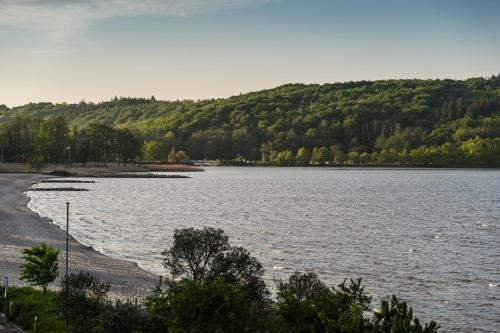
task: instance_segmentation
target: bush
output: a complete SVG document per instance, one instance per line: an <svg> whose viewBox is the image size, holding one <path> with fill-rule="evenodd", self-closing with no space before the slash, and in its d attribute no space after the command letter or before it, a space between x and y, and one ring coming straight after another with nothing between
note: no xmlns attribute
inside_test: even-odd
<svg viewBox="0 0 500 333"><path fill-rule="evenodd" d="M129 302L124 302L118 301L113 304L108 303L106 310L103 314L102 319L102 328L105 333L122 333L145 332L149 332L153 331L149 318L145 309Z"/></svg>
<svg viewBox="0 0 500 333"><path fill-rule="evenodd" d="M277 306L271 322L272 331L279 332L363 332L369 332L370 324L363 316L363 311L368 310L371 299L365 294L360 280L351 280L349 287L344 282L336 288L329 288L321 281L317 275L312 273L304 274L296 272L286 281L278 280Z"/></svg>
<svg viewBox="0 0 500 333"><path fill-rule="evenodd" d="M44 166L45 166L46 162L44 157L40 155L35 155L37 156L32 156L28 161L28 163L31 169L36 171L38 174Z"/></svg>
<svg viewBox="0 0 500 333"><path fill-rule="evenodd" d="M99 279L88 273L81 272L77 274L70 274L67 279L64 277L61 282L61 290L55 299L60 317L64 318L65 314L68 313L69 319L69 327L71 332L79 333L77 332L87 333L97 331L100 325L101 316L106 308L107 295L109 291L110 287L109 283L101 282ZM66 296L69 300L68 306L66 303ZM67 294L69 287L69 296Z"/></svg>
<svg viewBox="0 0 500 333"><path fill-rule="evenodd" d="M229 283L221 279L197 282L187 279L177 282L170 282L168 288L163 294L148 298L149 309L154 313L163 315L163 327L173 332L259 332L263 327L266 316L265 309L260 302L255 301L243 285L236 283ZM160 313L153 309L161 309Z"/></svg>
<svg viewBox="0 0 500 333"><path fill-rule="evenodd" d="M37 333L64 333L64 322L58 318L54 300L56 293L52 291L48 291L44 297L42 291L28 287L9 287L7 296L7 300L3 298L3 288L1 288L2 297L0 301L2 305L1 309L3 309L8 317L8 320L13 322L22 328L28 331L32 331L34 327L34 317L37 316ZM9 316L9 305L12 300L12 316Z"/></svg>
<svg viewBox="0 0 500 333"><path fill-rule="evenodd" d="M434 333L438 331L439 327L434 321L427 323L422 327L418 319L413 317L413 313L412 308L408 308L406 302L400 301L394 294L390 300L382 300L380 311L375 312L373 320L374 322L374 328L373 332L378 333L406 332L411 333Z"/></svg>

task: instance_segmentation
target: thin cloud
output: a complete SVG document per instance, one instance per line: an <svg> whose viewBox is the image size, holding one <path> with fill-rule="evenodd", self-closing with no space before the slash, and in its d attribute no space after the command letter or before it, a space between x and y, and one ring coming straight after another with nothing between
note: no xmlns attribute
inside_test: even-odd
<svg viewBox="0 0 500 333"><path fill-rule="evenodd" d="M190 16L205 13L211 13L227 9L242 8L264 4L275 0L0 0L0 26L4 26L27 29L32 29L59 35L66 35L76 33L95 21L113 17L154 15L155 16Z"/></svg>
<svg viewBox="0 0 500 333"><path fill-rule="evenodd" d="M65 54L70 53L75 51L71 49L37 49L33 50L29 50L24 52L28 54L41 55L50 55Z"/></svg>

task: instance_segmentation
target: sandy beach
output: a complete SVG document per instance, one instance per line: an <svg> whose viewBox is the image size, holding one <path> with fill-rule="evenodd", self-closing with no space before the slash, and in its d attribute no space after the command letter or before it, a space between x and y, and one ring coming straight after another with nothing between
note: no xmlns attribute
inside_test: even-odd
<svg viewBox="0 0 500 333"><path fill-rule="evenodd" d="M25 189L33 184L50 177L41 175L29 174L0 174L0 277L8 276L11 285L26 285L18 279L21 254L21 249L29 247L44 241L51 245L60 249L60 277L64 275L65 269L64 261L65 255L65 245L66 233L47 219L41 218L27 208L28 198L24 193ZM70 238L70 254L69 259L70 273L76 273L81 270L87 271L103 280L112 283L111 295L125 299L144 298L159 280L157 276L141 269L134 263L119 260L105 256L85 246ZM57 287L59 282L54 282L50 287Z"/></svg>

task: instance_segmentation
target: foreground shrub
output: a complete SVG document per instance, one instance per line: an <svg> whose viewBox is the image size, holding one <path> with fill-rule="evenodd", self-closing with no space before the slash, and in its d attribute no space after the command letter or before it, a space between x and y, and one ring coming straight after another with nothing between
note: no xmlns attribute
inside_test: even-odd
<svg viewBox="0 0 500 333"><path fill-rule="evenodd" d="M118 302L108 304L105 311L102 315L102 328L105 333L122 333L145 332L153 332L155 331L152 325L151 325L149 317L145 309L130 302L116 301Z"/></svg>
<svg viewBox="0 0 500 333"><path fill-rule="evenodd" d="M365 295L364 289L361 285L361 280L351 281L349 286L343 283L336 288L329 288L321 281L317 275L312 273L304 274L296 272L287 281L277 280L278 290L276 304L276 310L271 320L272 331L277 332L370 332L371 325L363 316L363 312L369 309L371 298Z"/></svg>
<svg viewBox="0 0 500 333"><path fill-rule="evenodd" d="M179 280L162 280L142 306L126 302L111 302L108 298L110 285L87 273L72 274L61 282L61 291L57 294L49 291L44 298L42 292L31 288L12 288L5 302L0 303L5 307L11 299L15 302L12 319L26 329L32 330L34 315L38 316L38 332L62 333L64 314L69 313L69 332L80 333L134 333L255 332L299 333L306 332L373 333L436 333L440 327L434 322L421 324L407 304L396 297L382 300L380 310L371 311L371 299L365 291L361 279L346 281L335 287L329 287L314 273L294 273L286 280L276 280L277 291L275 299L271 299L263 278L262 265L243 248L231 246L223 231L209 228L198 230L190 228L176 231L172 248L164 252L165 258L164 263Z"/></svg>
<svg viewBox="0 0 500 333"><path fill-rule="evenodd" d="M110 288L110 284L101 281L89 273L81 272L77 274L70 274L67 279L64 277L61 282L61 290L55 300L60 317L64 318L67 313L70 320L68 326L71 332L78 333L86 333L96 331L100 326L101 315L105 312L108 292ZM68 305L66 302L66 296L69 300Z"/></svg>
<svg viewBox="0 0 500 333"><path fill-rule="evenodd" d="M7 295L7 299L4 299L2 287L0 289L1 293L0 304L2 305L0 309L6 313L8 320L15 323L22 328L28 331L33 331L34 327L34 319L37 315L37 333L60 333L64 332L64 322L57 317L57 310L53 300L56 296L55 292L49 291L44 295L41 290L28 287L9 287ZM11 301L12 303L12 315L9 317L9 307Z"/></svg>
<svg viewBox="0 0 500 333"><path fill-rule="evenodd" d="M257 332L262 330L267 314L268 306L261 302L255 301L248 292L246 287L238 283L229 283L221 279L198 281L183 279L182 281L169 283L165 291L157 290L155 294L148 298L146 303L149 310L156 315L154 320L164 320L163 328L171 332Z"/></svg>
<svg viewBox="0 0 500 333"><path fill-rule="evenodd" d="M380 311L375 312L374 319L374 328L373 332L378 333L397 333L401 332L416 333L436 333L439 327L433 320L428 324L426 324L422 327L418 319L413 317L413 313L412 308L408 308L406 302L400 301L397 297L393 295L390 300L382 300Z"/></svg>

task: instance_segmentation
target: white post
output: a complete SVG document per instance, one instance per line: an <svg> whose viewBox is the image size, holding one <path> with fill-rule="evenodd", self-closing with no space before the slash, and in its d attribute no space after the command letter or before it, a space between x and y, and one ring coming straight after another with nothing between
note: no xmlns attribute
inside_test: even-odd
<svg viewBox="0 0 500 333"><path fill-rule="evenodd" d="M34 333L36 333L37 329L37 319L38 319L36 315L34 318Z"/></svg>
<svg viewBox="0 0 500 333"><path fill-rule="evenodd" d="M10 301L9 312L9 318L12 317L12 307L13 303L14 302Z"/></svg>
<svg viewBox="0 0 500 333"><path fill-rule="evenodd" d="M4 278L4 297L6 300L7 296L8 282L8 278L6 275Z"/></svg>

